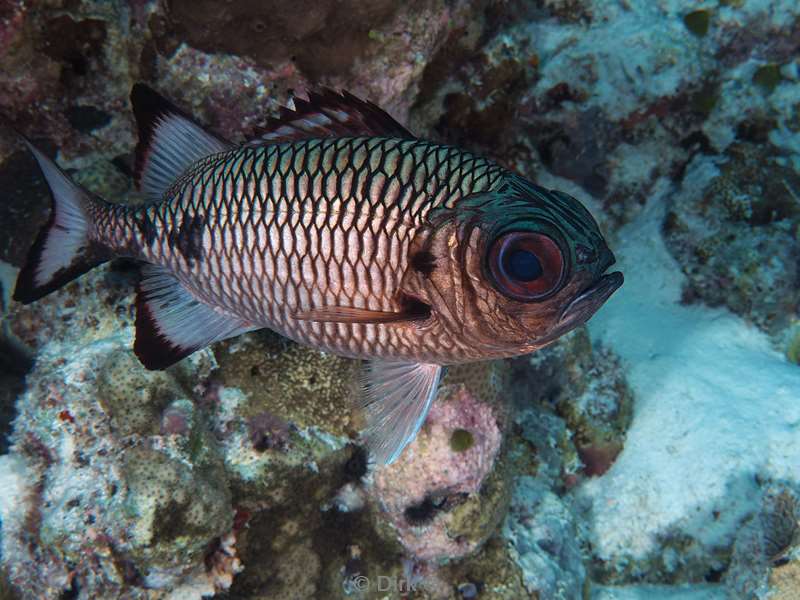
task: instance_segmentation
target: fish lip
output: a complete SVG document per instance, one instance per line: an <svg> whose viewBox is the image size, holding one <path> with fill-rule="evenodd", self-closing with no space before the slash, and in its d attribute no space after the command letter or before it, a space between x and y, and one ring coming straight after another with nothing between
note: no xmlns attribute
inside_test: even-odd
<svg viewBox="0 0 800 600"><path fill-rule="evenodd" d="M622 272L616 271L601 276L597 281L583 291L566 306L559 317L558 327L564 326L575 327L586 322L608 299L625 281Z"/></svg>

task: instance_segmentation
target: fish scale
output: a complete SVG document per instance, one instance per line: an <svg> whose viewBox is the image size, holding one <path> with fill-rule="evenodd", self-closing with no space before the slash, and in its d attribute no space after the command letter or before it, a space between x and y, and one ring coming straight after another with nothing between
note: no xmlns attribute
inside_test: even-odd
<svg viewBox="0 0 800 600"><path fill-rule="evenodd" d="M112 205L84 190L28 142L51 188L54 210L47 225L43 227L18 278L14 299L31 303L114 256L130 256L145 262L137 291L134 352L148 369L163 369L205 346L264 326L316 348L368 360L362 406L367 425L361 437L378 464L392 462L417 433L434 398L445 365L532 352L586 321L622 283L621 273L603 274L614 260L592 216L576 199L556 190L546 190L480 157L459 149L420 140L376 106L346 93L324 91L296 101L240 147L202 128L151 89L137 83L130 94L140 135L134 163L137 183L151 203L139 208Z"/></svg>
<svg viewBox="0 0 800 600"><path fill-rule="evenodd" d="M359 357L401 354L410 356L449 350L436 343L426 350L416 338L380 325L323 323L292 318L292 314L318 306L343 305L387 312L398 308L397 288L407 268L409 244L432 207L456 202L461 196L489 190L504 171L489 161L455 149L415 140L353 138L322 140L239 149L201 161L170 189L171 198L143 209L159 233L151 245L136 227L142 209L121 210L116 217L123 223L107 226L112 235L102 241L116 248L130 247L132 235L145 261L167 265L188 290L210 304L277 331L293 339L344 355ZM198 215L203 216L202 260L187 259L169 240L169 234ZM317 196L313 181L325 178L326 184ZM329 253L321 251L328 238Z"/></svg>

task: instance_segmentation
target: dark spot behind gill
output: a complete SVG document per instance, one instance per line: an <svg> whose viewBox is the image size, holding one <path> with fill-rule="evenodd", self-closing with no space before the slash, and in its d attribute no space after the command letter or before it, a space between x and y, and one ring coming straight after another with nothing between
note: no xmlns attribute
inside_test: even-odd
<svg viewBox="0 0 800 600"><path fill-rule="evenodd" d="M430 251L422 250L411 255L410 262L413 269L427 277L431 275L435 268L435 257Z"/></svg>

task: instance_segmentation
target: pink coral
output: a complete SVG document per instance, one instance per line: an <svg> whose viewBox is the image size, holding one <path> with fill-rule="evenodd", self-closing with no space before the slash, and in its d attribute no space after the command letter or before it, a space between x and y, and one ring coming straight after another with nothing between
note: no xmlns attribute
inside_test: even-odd
<svg viewBox="0 0 800 600"><path fill-rule="evenodd" d="M490 405L480 401L464 384L445 387L433 405L423 429L397 462L376 472L373 493L378 499L389 521L396 530L400 541L409 552L420 560L432 560L462 556L474 550L481 541L450 535L453 515L450 511L478 492L484 480L491 471L500 448L502 436L494 409ZM472 434L472 443L465 449L453 448L452 435L457 430L463 430Z"/></svg>

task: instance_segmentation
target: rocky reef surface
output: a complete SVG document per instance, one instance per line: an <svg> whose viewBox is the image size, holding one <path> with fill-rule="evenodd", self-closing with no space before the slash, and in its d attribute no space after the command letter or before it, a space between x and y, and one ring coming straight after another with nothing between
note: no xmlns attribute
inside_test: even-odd
<svg viewBox="0 0 800 600"><path fill-rule="evenodd" d="M450 369L421 434L394 465L376 470L357 441L362 417L351 407L359 389L359 363L299 347L266 331L219 343L164 372L143 371L130 351L136 265L115 260L28 308L10 301L15 274L48 210L48 195L34 162L8 129L0 135L0 540L0 598L325 598L750 599L800 597L800 60L800 6L793 0L467 0L267 2L49 0L41 3L7 2L0 6L0 113L89 188L112 201L140 202L130 180L135 131L127 99L132 82L148 82L218 131L241 140L291 96L321 85L346 89L377 102L421 136L468 147L585 202L600 221L627 282L589 325L528 358Z"/></svg>

